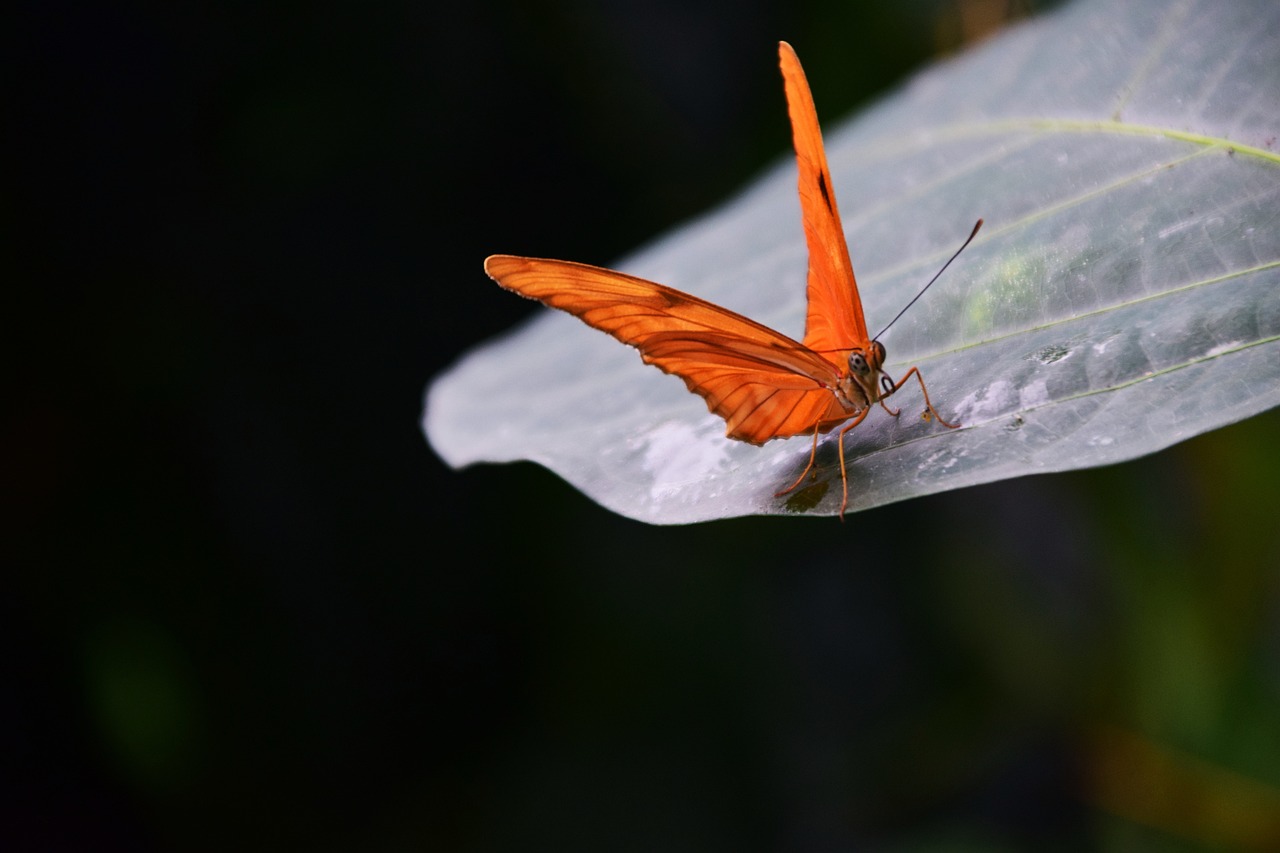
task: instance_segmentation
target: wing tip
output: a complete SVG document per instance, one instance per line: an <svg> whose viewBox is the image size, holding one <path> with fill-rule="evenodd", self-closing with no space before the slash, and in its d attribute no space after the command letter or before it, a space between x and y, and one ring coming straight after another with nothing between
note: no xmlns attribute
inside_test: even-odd
<svg viewBox="0 0 1280 853"><path fill-rule="evenodd" d="M484 270L487 275L494 280L498 280L500 274L499 268L512 259L512 256L500 254L492 254L485 258L483 265Z"/></svg>
<svg viewBox="0 0 1280 853"><path fill-rule="evenodd" d="M778 48L780 64L785 67L789 64L799 65L798 57L791 44L784 40L778 41Z"/></svg>

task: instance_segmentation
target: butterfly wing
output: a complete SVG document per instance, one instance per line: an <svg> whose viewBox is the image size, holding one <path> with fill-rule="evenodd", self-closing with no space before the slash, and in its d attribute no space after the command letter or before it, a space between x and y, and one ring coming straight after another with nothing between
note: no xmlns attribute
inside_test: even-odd
<svg viewBox="0 0 1280 853"><path fill-rule="evenodd" d="M689 390L704 397L710 410L726 420L728 437L758 444L772 439L811 432L820 421L824 431L849 416L831 390L840 378L833 364L792 339L736 313L677 290L608 269L564 261L497 255L486 258L485 270L500 286L577 316L590 325L639 350L644 361L683 379Z"/></svg>
<svg viewBox="0 0 1280 853"><path fill-rule="evenodd" d="M812 350L839 358L833 351L846 351L855 346L866 347L869 343L867 329L833 189L813 99L802 68L794 51L788 43L780 42L779 53L798 167L798 189L809 256L807 293L808 307L803 343Z"/></svg>

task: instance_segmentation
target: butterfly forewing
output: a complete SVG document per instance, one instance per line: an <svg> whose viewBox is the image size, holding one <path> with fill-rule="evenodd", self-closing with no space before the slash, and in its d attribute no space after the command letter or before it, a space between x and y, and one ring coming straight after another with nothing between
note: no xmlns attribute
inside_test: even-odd
<svg viewBox="0 0 1280 853"><path fill-rule="evenodd" d="M811 349L824 354L839 363L851 347L867 347L868 334L827 163L815 106L803 70L795 53L789 44L782 42L778 48L798 167L798 190L809 257L807 294L808 306L803 343Z"/></svg>
<svg viewBox="0 0 1280 853"><path fill-rule="evenodd" d="M840 378L833 364L791 338L736 313L669 287L603 268L571 262L497 255L486 259L485 271L503 287L567 312L639 350L645 361L682 378L689 389L705 398L710 410L726 420L728 437L755 443L812 432L816 422L847 417L831 390Z"/></svg>

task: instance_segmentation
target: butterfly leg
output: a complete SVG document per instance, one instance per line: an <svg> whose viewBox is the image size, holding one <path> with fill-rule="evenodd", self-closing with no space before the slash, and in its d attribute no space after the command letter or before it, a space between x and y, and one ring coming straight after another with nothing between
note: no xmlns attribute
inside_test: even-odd
<svg viewBox="0 0 1280 853"><path fill-rule="evenodd" d="M848 485L843 443L845 434L860 424L869 412L870 406L860 412L848 425L841 429L838 438L839 457L843 489L843 496L839 516L842 523L848 502Z"/></svg>
<svg viewBox="0 0 1280 853"><path fill-rule="evenodd" d="M809 473L813 467L816 459L816 451L818 440L820 422L815 424L814 431L813 444L809 461L807 465L795 482L782 491L775 493L774 497L781 497L796 489Z"/></svg>
<svg viewBox="0 0 1280 853"><path fill-rule="evenodd" d="M914 374L921 388L926 404L926 412L930 414L935 418L944 426L953 429L958 428L960 424L953 424L943 419L932 405L929 398L925 384L917 367L912 367L893 387L893 391L897 391Z"/></svg>
<svg viewBox="0 0 1280 853"><path fill-rule="evenodd" d="M848 425L841 429L838 439L838 446L843 492L840 516L842 521L848 502L848 494L847 471L844 454L843 442L845 434L861 423L870 411L870 406L860 411ZM805 468L795 482L782 491L775 493L774 497L780 497L789 493L799 486L812 469L816 460L816 451L820 429L823 420L815 424L813 443L809 461Z"/></svg>

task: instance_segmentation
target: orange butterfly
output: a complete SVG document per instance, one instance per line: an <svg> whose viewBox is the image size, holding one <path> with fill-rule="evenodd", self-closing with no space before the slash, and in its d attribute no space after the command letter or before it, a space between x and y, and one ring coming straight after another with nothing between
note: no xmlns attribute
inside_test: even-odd
<svg viewBox="0 0 1280 853"><path fill-rule="evenodd" d="M689 390L706 398L709 410L725 419L727 437L755 444L812 432L813 442L809 463L795 482L776 496L795 490L815 464L818 436L853 418L840 432L839 454L844 493L840 514L842 518L849 500L842 437L865 418L875 402L897 417L883 402L914 375L924 395L926 412L951 429L933 407L916 366L895 383L882 370L886 349L869 336L834 196L813 100L799 60L790 45L781 41L779 51L799 171L799 195L809 256L806 329L802 343L734 312L675 289L607 269L572 262L497 255L485 260L486 273L503 287L566 312L638 349L644 361L683 379Z"/></svg>

